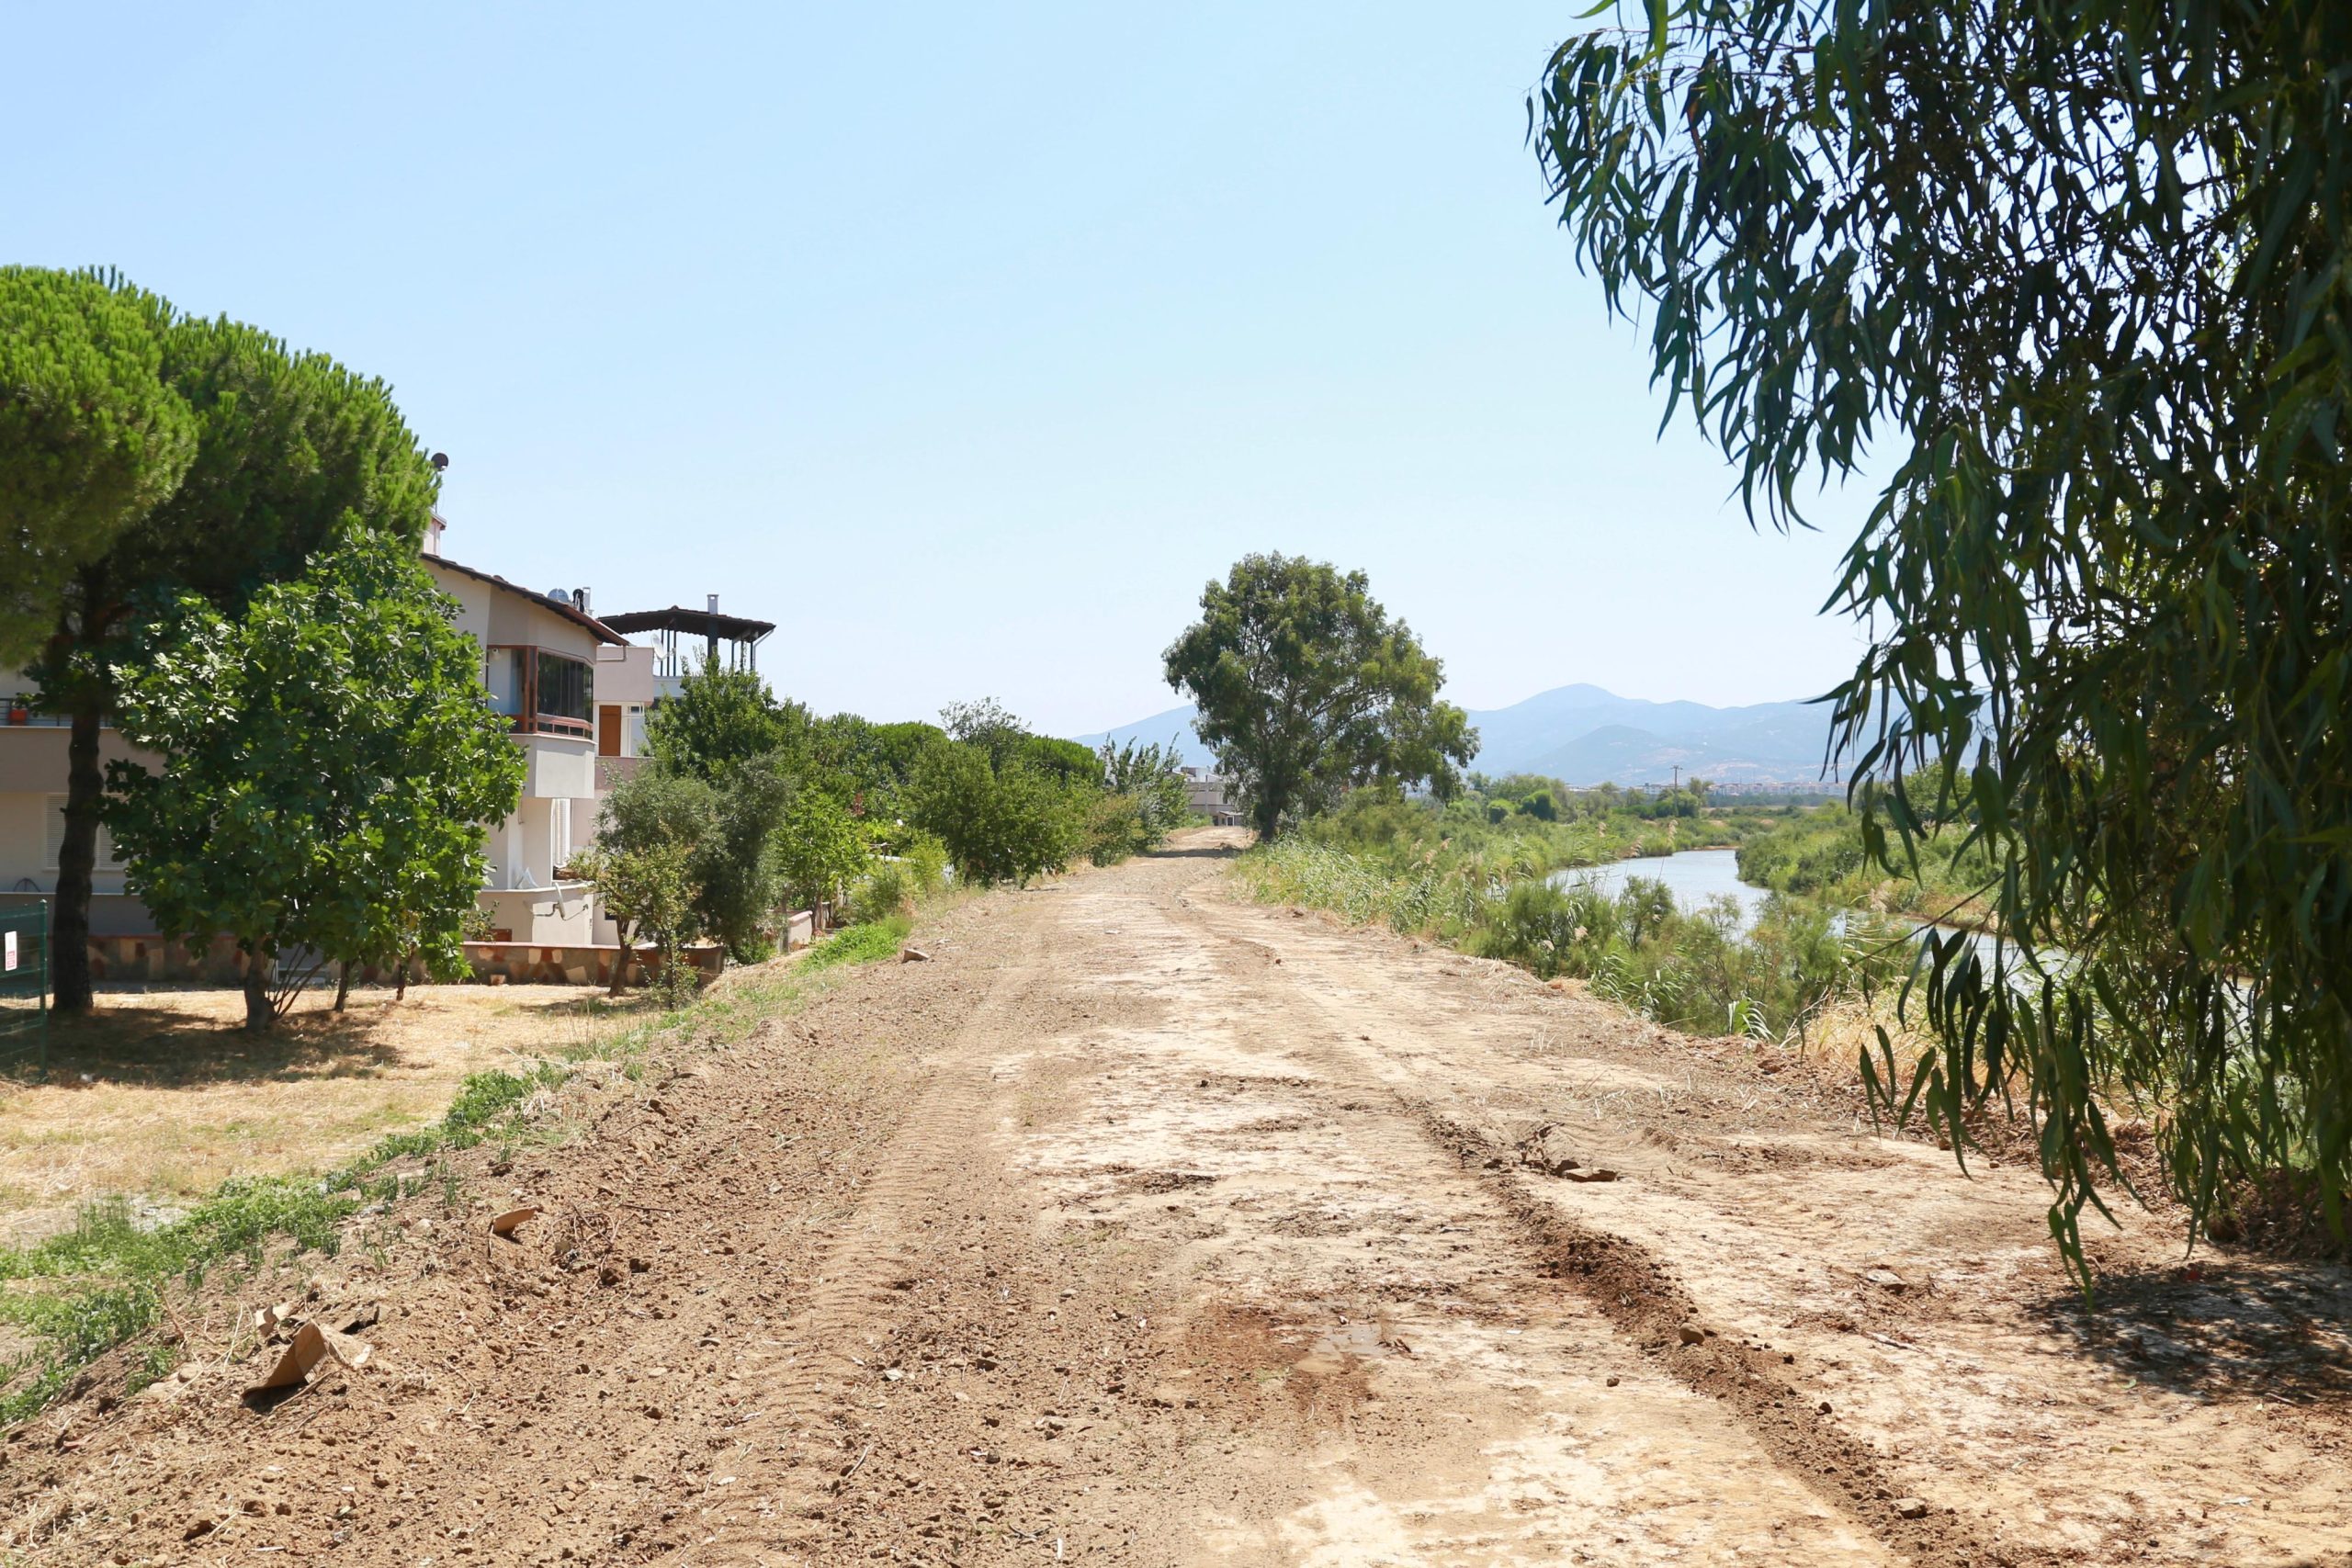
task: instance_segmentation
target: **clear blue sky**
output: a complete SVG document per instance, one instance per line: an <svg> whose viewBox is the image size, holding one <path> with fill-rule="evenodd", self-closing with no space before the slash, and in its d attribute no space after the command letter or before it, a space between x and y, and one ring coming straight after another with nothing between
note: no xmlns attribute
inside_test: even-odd
<svg viewBox="0 0 2352 1568"><path fill-rule="evenodd" d="M1282 548L1358 567L1446 662L1455 700L1494 707L1568 681L1722 704L1815 694L1846 672L1858 648L1849 625L1815 618L1861 499L1833 500L1816 537L1750 532L1720 458L1681 428L1661 439L1638 331L1609 321L1547 206L1525 134L1524 96L1580 6L12 6L0 229L10 261L113 265L190 310L247 319L390 381L420 437L453 457L444 498L453 558L541 587L589 584L605 612L722 595L725 607L782 622L762 665L790 695L883 718L928 716L945 700L992 694L1044 728L1076 733L1172 706L1158 661L1209 579L1247 550Z"/></svg>

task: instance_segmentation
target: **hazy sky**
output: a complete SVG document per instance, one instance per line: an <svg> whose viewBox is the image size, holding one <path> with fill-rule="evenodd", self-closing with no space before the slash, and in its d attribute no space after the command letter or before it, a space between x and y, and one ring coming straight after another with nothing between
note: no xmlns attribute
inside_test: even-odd
<svg viewBox="0 0 2352 1568"><path fill-rule="evenodd" d="M1284 549L1357 567L1447 663L1454 700L1487 708L1568 681L1722 704L1813 695L1847 671L1857 648L1850 626L1815 618L1861 501L1833 501L1815 537L1750 532L1722 460L1680 427L1661 439L1639 331L1604 319L1598 284L1577 272L1525 141L1525 96L1581 5L337 6L11 6L0 225L8 261L113 265L190 310L243 317L390 381L421 439L452 456L444 500L451 557L541 588L589 584L606 613L722 594L725 608L781 622L761 661L779 688L823 709L926 717L947 699L991 694L1043 728L1076 733L1172 706L1158 661L1209 579L1248 550Z"/></svg>

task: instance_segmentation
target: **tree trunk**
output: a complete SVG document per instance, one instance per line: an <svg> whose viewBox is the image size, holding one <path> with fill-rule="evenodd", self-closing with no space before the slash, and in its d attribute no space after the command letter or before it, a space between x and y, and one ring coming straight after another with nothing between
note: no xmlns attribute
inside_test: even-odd
<svg viewBox="0 0 2352 1568"><path fill-rule="evenodd" d="M246 1007L245 1030L262 1033L271 1031L277 1022L277 1014L273 994L274 963L272 954L248 950L243 987Z"/></svg>
<svg viewBox="0 0 2352 1568"><path fill-rule="evenodd" d="M1256 827L1261 841L1271 843L1276 839L1283 808L1286 799L1272 790L1262 788L1252 803Z"/></svg>
<svg viewBox="0 0 2352 1568"><path fill-rule="evenodd" d="M340 963L337 992L333 1010L337 1014L345 1011L350 986L351 964L346 960Z"/></svg>
<svg viewBox="0 0 2352 1568"><path fill-rule="evenodd" d="M92 976L88 950L93 879L104 784L99 760L101 706L85 699L72 710L68 753L67 799L52 923L51 964L55 1010L62 1014L85 1014L93 1005Z"/></svg>
<svg viewBox="0 0 2352 1568"><path fill-rule="evenodd" d="M607 997L617 998L624 995L626 987L627 968L633 953L632 942L633 923L621 921L616 919L615 923L618 941L618 948Z"/></svg>

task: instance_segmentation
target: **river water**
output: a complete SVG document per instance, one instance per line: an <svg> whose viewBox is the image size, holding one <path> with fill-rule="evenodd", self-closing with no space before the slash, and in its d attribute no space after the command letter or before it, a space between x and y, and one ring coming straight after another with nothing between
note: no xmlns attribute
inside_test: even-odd
<svg viewBox="0 0 2352 1568"><path fill-rule="evenodd" d="M1575 868L1556 873L1552 880L1559 886L1586 886L1612 897L1622 891L1628 878L1638 877L1665 884L1683 913L1695 913L1718 896L1734 899L1741 908L1737 928L1743 934L1757 919L1769 890L1742 881L1737 874L1736 849L1708 849L1676 852L1670 855L1623 860L1600 866Z"/></svg>
<svg viewBox="0 0 2352 1568"><path fill-rule="evenodd" d="M1566 869L1551 878L1557 886L1588 886L1612 896L1622 891L1628 878L1638 877L1665 884L1683 914L1696 913L1716 897L1733 899L1740 911L1734 931L1744 935L1759 917L1770 890L1739 879L1735 849L1711 849L1681 852L1667 856L1627 859L1600 866ZM1974 943L1989 964L1994 942L1989 933L1973 933ZM1921 931L1951 929L1919 922Z"/></svg>

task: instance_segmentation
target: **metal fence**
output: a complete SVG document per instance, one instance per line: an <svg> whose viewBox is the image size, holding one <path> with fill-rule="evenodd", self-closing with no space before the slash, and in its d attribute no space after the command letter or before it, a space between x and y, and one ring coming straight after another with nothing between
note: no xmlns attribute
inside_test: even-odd
<svg viewBox="0 0 2352 1568"><path fill-rule="evenodd" d="M29 1062L45 1076L47 1066L51 979L48 906L44 904L0 909L0 1063Z"/></svg>

